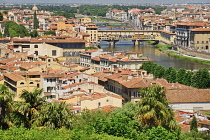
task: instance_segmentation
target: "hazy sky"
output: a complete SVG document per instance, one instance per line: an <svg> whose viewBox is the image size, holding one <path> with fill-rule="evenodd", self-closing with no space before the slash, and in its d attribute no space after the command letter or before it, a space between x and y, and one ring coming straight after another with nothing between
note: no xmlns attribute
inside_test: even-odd
<svg viewBox="0 0 210 140"><path fill-rule="evenodd" d="M209 3L210 1L210 0L0 0L0 2L9 3L88 3L92 4L97 3L111 3L109 4L114 3L196 3L200 2L198 3L204 2Z"/></svg>

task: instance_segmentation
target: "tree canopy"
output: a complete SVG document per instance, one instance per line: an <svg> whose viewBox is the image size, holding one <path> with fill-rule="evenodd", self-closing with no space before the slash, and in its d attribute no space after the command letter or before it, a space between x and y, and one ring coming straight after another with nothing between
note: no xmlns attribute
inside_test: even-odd
<svg viewBox="0 0 210 140"><path fill-rule="evenodd" d="M44 35L50 35L55 36L56 35L55 31L51 30L49 31L44 32Z"/></svg>
<svg viewBox="0 0 210 140"><path fill-rule="evenodd" d="M141 99L137 104L140 108L136 117L138 117L137 118L145 128L149 128L153 127L162 126L168 129L174 130L178 128L175 121L172 109L168 106L168 103L166 98L165 91L163 88L163 87L156 86L152 86L148 88L143 88L140 92Z"/></svg>
<svg viewBox="0 0 210 140"><path fill-rule="evenodd" d="M0 21L4 20L3 19L3 15L0 11Z"/></svg>
<svg viewBox="0 0 210 140"><path fill-rule="evenodd" d="M15 22L11 21L6 21L5 23L4 36L7 37L5 36L14 37L18 37L18 36L22 37L27 36L29 35L28 31L23 25L19 25Z"/></svg>

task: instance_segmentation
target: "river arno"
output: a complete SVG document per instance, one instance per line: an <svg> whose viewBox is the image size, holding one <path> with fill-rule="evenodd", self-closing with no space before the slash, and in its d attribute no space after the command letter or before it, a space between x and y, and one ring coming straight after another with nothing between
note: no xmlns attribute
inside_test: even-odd
<svg viewBox="0 0 210 140"><path fill-rule="evenodd" d="M150 58L155 60L155 64L156 63L163 66L167 68L170 67L174 67L175 69L184 68L188 70L196 70L200 68L205 68L203 67L210 69L210 67L209 65L205 65L203 64L197 63L190 61L177 58L169 56L166 54L159 52L159 51L155 46L146 44L138 46L130 45L127 44L129 42L124 42L126 43L126 46L123 42L123 45L121 41L121 43L117 43L114 48L113 46L111 49L108 44L104 44L104 42L101 43L101 48L105 50L103 51L135 51L142 52L144 56L148 56Z"/></svg>

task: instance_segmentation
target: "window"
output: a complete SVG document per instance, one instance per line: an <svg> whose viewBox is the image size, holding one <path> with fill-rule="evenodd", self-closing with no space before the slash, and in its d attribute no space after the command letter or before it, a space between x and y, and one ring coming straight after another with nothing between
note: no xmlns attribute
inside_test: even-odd
<svg viewBox="0 0 210 140"><path fill-rule="evenodd" d="M199 44L199 41L197 41L197 44Z"/></svg>
<svg viewBox="0 0 210 140"><path fill-rule="evenodd" d="M38 45L34 45L34 48L38 48Z"/></svg>
<svg viewBox="0 0 210 140"><path fill-rule="evenodd" d="M38 50L37 52L36 50L34 54L38 55Z"/></svg>
<svg viewBox="0 0 210 140"><path fill-rule="evenodd" d="M201 42L204 43L204 41Z"/></svg>
<svg viewBox="0 0 210 140"><path fill-rule="evenodd" d="M56 56L56 50L52 50L52 56Z"/></svg>
<svg viewBox="0 0 210 140"><path fill-rule="evenodd" d="M48 62L51 62L51 59L48 59Z"/></svg>
<svg viewBox="0 0 210 140"><path fill-rule="evenodd" d="M98 107L102 105L101 104L99 101L98 106Z"/></svg>
<svg viewBox="0 0 210 140"><path fill-rule="evenodd" d="M24 82L21 82L20 85L24 85Z"/></svg>
<svg viewBox="0 0 210 140"><path fill-rule="evenodd" d="M31 84L35 84L32 82L28 83Z"/></svg>
<svg viewBox="0 0 210 140"><path fill-rule="evenodd" d="M51 92L53 89L53 87L47 87L47 92Z"/></svg>

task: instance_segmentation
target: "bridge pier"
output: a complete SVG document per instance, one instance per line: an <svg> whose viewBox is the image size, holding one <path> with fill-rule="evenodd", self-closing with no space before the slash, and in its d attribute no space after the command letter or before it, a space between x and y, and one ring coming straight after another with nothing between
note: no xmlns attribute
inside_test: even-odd
<svg viewBox="0 0 210 140"><path fill-rule="evenodd" d="M110 41L109 44L109 46L114 47L115 45L115 41Z"/></svg>
<svg viewBox="0 0 210 140"><path fill-rule="evenodd" d="M120 40L110 40L109 43L110 48L111 47L115 47L115 43L119 41Z"/></svg>
<svg viewBox="0 0 210 140"><path fill-rule="evenodd" d="M139 46L139 41L137 40L132 40L134 44L134 46Z"/></svg>

